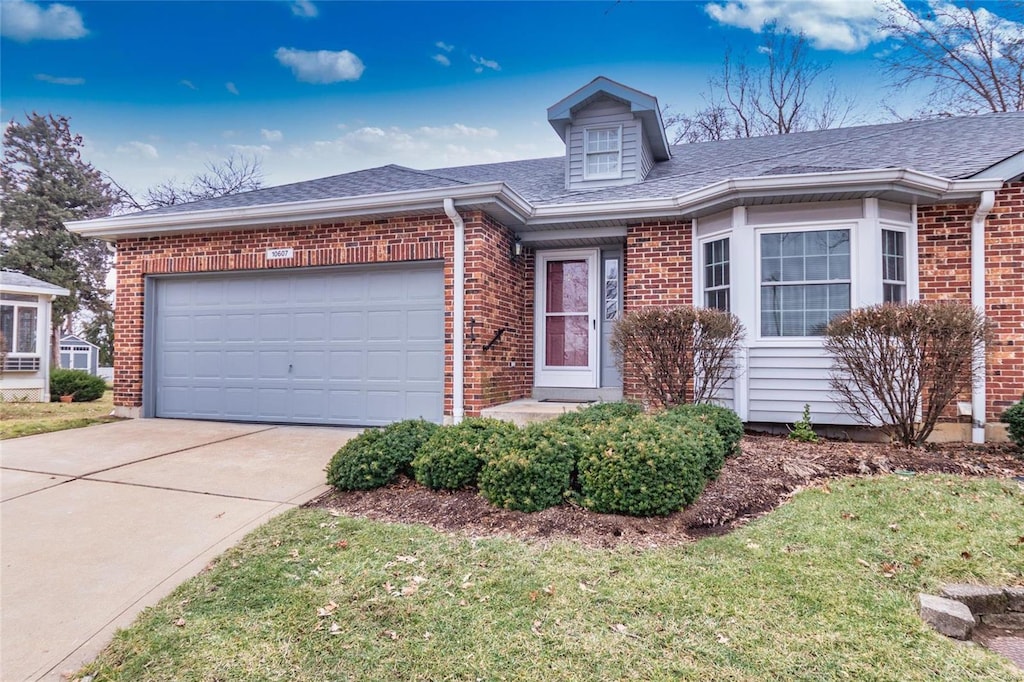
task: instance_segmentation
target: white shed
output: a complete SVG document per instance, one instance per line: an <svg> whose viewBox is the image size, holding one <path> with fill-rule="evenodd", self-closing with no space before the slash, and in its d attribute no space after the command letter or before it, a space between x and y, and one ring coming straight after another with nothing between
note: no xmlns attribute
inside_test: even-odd
<svg viewBox="0 0 1024 682"><path fill-rule="evenodd" d="M83 370L95 376L98 372L98 363L99 347L77 336L69 334L59 338L59 363L61 368L66 369Z"/></svg>
<svg viewBox="0 0 1024 682"><path fill-rule="evenodd" d="M49 385L51 325L51 308L54 297L70 294L66 289L23 274L0 270L0 358L0 397L5 401L20 400L45 403L50 400Z"/></svg>

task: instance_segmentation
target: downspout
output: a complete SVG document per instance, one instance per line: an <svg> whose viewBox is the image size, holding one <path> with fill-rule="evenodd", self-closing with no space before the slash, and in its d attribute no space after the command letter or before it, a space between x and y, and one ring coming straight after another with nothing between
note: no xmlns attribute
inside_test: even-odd
<svg viewBox="0 0 1024 682"><path fill-rule="evenodd" d="M971 287L972 305L983 316L986 310L985 291L985 236L984 231L986 218L994 206L995 192L991 190L981 192L979 204L973 216L971 230ZM983 344L975 353L972 398L972 443L985 443L986 403L986 367L985 358L986 350Z"/></svg>
<svg viewBox="0 0 1024 682"><path fill-rule="evenodd" d="M461 216L455 209L453 198L445 198L443 202L444 210L454 227L453 290L453 337L452 341L453 385L452 423L457 424L462 421L464 414L464 319L465 297L465 225Z"/></svg>

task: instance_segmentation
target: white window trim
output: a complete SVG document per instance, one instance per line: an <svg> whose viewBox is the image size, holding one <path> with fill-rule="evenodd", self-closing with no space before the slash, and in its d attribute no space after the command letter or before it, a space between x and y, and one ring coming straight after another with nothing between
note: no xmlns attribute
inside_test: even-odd
<svg viewBox="0 0 1024 682"><path fill-rule="evenodd" d="M622 179L623 153L623 126L620 124L617 125L609 125L591 126L584 128L583 133L582 157L583 175L583 180ZM588 152L589 138L591 132L605 131L608 130L616 130L618 138L618 171L611 173L589 173L588 157L592 154L604 154L611 153L610 151L596 152Z"/></svg>
<svg viewBox="0 0 1024 682"><path fill-rule="evenodd" d="M43 341L41 331L44 331L41 324L43 317L43 309L37 298L36 302L0 300L1 305L15 307L12 338L15 346L17 345L18 333L18 308L34 308L36 311L36 323L35 350L30 352L18 351L11 349L6 353L6 357L27 357L29 358L42 356L41 346Z"/></svg>
<svg viewBox="0 0 1024 682"><path fill-rule="evenodd" d="M850 288L850 310L858 308L858 246L856 237L860 226L857 222L844 221L840 222L820 221L822 222L781 225L753 229L755 264L754 324L756 328L755 340L759 346L820 346L825 336L819 335L797 336L767 336L762 333L761 316L762 265L761 244L761 235L765 234L841 230L846 229L850 235L850 277L848 281Z"/></svg>
<svg viewBox="0 0 1024 682"><path fill-rule="evenodd" d="M697 240L698 264L697 268L699 272L697 279L698 286L694 296L694 306L699 307L706 307L706 295L707 291L705 249L705 244L729 239L729 285L715 290L729 290L730 312L732 307L734 281L733 276L733 250L734 236L731 230L724 230L711 235L705 236Z"/></svg>
<svg viewBox="0 0 1024 682"><path fill-rule="evenodd" d="M918 270L919 264L918 260L919 252L917 241L917 231L916 224L909 224L879 220L878 225L879 235L881 239L881 231L884 230L903 233L905 241L905 274L906 299L907 303L919 300L919 274ZM881 258L881 249L878 256Z"/></svg>

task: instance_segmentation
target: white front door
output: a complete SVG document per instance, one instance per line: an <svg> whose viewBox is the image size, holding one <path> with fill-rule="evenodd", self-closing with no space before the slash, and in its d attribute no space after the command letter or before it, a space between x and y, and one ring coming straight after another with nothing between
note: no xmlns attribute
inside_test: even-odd
<svg viewBox="0 0 1024 682"><path fill-rule="evenodd" d="M599 249L574 249L573 250L541 251L537 253L535 353L535 385L543 387L597 388L599 375L599 335L597 320L599 304Z"/></svg>

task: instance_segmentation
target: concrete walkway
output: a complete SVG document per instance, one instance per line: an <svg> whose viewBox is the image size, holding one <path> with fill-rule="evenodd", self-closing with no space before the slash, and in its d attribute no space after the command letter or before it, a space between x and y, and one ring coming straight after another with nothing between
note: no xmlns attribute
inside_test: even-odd
<svg viewBox="0 0 1024 682"><path fill-rule="evenodd" d="M3 441L0 450L0 681L55 680L95 657L109 641L116 628L127 626L144 607L152 605L247 533L276 514L306 502L326 490L324 468L336 449L359 431L351 429L140 419Z"/></svg>

